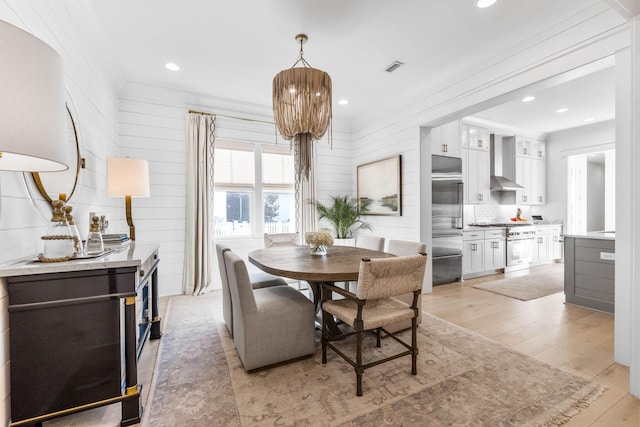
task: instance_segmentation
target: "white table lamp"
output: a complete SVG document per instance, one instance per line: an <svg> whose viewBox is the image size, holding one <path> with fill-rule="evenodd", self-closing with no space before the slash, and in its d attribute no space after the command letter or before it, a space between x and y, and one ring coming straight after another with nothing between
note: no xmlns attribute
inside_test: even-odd
<svg viewBox="0 0 640 427"><path fill-rule="evenodd" d="M127 223L129 227L130 235L131 240L135 240L135 227L133 223L131 211L131 197L150 197L150 191L148 165L146 160L127 158L107 158L107 181L108 186L107 190L108 196L116 196L125 197Z"/></svg>
<svg viewBox="0 0 640 427"><path fill-rule="evenodd" d="M64 76L61 58L51 47L26 31L0 20L0 170L38 172L62 171L68 169L69 161L66 148L66 118Z"/></svg>

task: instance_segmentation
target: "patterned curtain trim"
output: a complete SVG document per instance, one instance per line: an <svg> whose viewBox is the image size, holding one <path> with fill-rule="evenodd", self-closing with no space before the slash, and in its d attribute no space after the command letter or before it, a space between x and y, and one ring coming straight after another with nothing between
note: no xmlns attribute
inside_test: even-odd
<svg viewBox="0 0 640 427"><path fill-rule="evenodd" d="M199 295L210 291L212 286L212 273L213 257L210 220L213 209L213 178L216 119L215 115L196 113L190 112L188 116L187 165L187 201L183 287L184 292Z"/></svg>

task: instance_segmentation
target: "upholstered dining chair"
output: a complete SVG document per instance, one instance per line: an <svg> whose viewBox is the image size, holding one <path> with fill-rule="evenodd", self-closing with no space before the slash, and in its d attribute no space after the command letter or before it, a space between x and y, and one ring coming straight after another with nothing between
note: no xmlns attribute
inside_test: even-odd
<svg viewBox="0 0 640 427"><path fill-rule="evenodd" d="M239 356L245 370L249 371L297 359L311 355L315 352L315 328L314 324L315 310L314 304L299 292L288 286L279 286L255 289L251 285L245 262L237 255L230 250L224 252L224 256L232 302L234 331L233 339Z"/></svg>
<svg viewBox="0 0 640 427"><path fill-rule="evenodd" d="M341 288L327 283L323 283L322 302L322 363L327 364L327 347L333 350L355 368L356 376L356 396L362 396L362 377L364 370L377 365L410 354L412 359L411 370L412 375L417 375L417 332L418 298L421 293L427 258L425 253L392 258L364 259L360 263L358 287L355 295ZM406 348L406 350L366 364L362 363L362 334L367 331L375 331L377 336L376 346L380 348L380 332L384 332ZM411 345L405 342L384 328L400 320L411 320ZM354 360L332 344L333 341L340 340L352 335L356 335L356 354ZM353 331L349 330L329 338L328 327L330 316L334 316L352 327ZM409 306L392 297L411 292L414 298ZM334 300L329 299L332 291L342 295L344 299Z"/></svg>
<svg viewBox="0 0 640 427"><path fill-rule="evenodd" d="M300 244L299 237L299 233L264 233L264 244L265 248L277 246L291 246Z"/></svg>
<svg viewBox="0 0 640 427"><path fill-rule="evenodd" d="M361 248L379 251L383 251L384 249L385 238L381 237L365 235L357 235L355 246Z"/></svg>
<svg viewBox="0 0 640 427"><path fill-rule="evenodd" d="M422 242L394 239L387 240L387 247L386 252L399 256L413 255L419 253L427 253L426 244ZM401 321L387 327L387 330L394 332L410 328L412 323L406 319L405 321ZM407 294L396 296L396 298L410 305L411 303L413 295L410 293L405 293ZM418 316L417 321L419 325L422 319L421 312L421 295L418 300Z"/></svg>
<svg viewBox="0 0 640 427"><path fill-rule="evenodd" d="M234 332L232 302L229 287L227 270L224 259L224 253L231 250L228 246L221 244L216 244L216 249L222 285L223 307L223 318L230 333L233 337ZM250 281L253 288L260 288L276 286L287 286L286 281L279 277L263 272L258 272L250 274Z"/></svg>
<svg viewBox="0 0 640 427"><path fill-rule="evenodd" d="M299 238L299 233L264 233L264 244L265 248L281 246L295 246L300 243ZM298 290L306 290L310 288L307 282L302 280L298 280L297 283Z"/></svg>

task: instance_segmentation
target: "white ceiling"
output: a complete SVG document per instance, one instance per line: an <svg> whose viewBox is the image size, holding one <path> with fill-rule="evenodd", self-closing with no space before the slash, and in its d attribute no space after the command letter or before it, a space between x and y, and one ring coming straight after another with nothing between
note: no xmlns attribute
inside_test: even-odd
<svg viewBox="0 0 640 427"><path fill-rule="evenodd" d="M473 115L473 117L497 123L507 124L512 127L535 133L544 134L562 130L614 119L615 115L615 70L612 66L576 79L560 85L537 91L533 90L526 94L536 97L532 102L522 102L522 97ZM568 108L565 112L558 113L557 109ZM593 120L585 122L589 118Z"/></svg>
<svg viewBox="0 0 640 427"><path fill-rule="evenodd" d="M304 46L306 60L313 66L329 73L333 79L334 117L348 120L386 103L396 102L412 95L423 83L454 69L458 70L471 67L514 47L544 30L578 15L585 10L603 3L598 0L500 0L489 9L476 8L476 0L405 0L398 2L383 0L257 0L232 1L212 0L111 0L91 2L82 6L67 1L67 8L82 8L93 37L101 36L109 51L103 54L114 58L122 79L267 105L271 105L271 88L273 76L283 69L291 67L297 58L299 47L293 37L298 33L307 33L310 41ZM396 59L407 64L390 74L383 70ZM175 62L181 66L180 72L170 72L163 67L166 62ZM344 97L350 101L348 106L339 106L336 102ZM569 96L562 101L571 103Z"/></svg>

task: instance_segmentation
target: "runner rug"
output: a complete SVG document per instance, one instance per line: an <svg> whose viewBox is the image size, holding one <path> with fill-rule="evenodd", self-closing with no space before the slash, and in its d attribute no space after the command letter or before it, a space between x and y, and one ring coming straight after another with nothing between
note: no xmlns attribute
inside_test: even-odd
<svg viewBox="0 0 640 427"><path fill-rule="evenodd" d="M400 358L365 371L362 397L355 396L355 375L352 367L329 350L327 365L321 365L319 344L314 357L250 374L244 372L231 338L222 322L220 297L216 295L200 297L184 296L172 298L167 310L162 341L148 405L143 416L143 425L156 426L290 426L309 425L318 426L431 425L512 425L522 426L555 425L566 421L601 395L606 387L539 361L438 318L425 313L418 335L419 342L418 375L410 375L410 357ZM375 338L365 339L365 354L369 358L398 350L397 343L385 338L380 349L375 348ZM353 342L347 339L340 344L346 349L351 348Z"/></svg>
<svg viewBox="0 0 640 427"><path fill-rule="evenodd" d="M562 268L557 268L552 270L547 270L543 272L533 272L523 276L512 278L507 278L476 285L472 287L479 289L503 295L509 297L521 300L526 301L562 292L564 291L564 273Z"/></svg>

